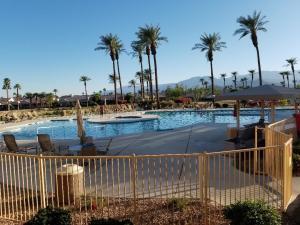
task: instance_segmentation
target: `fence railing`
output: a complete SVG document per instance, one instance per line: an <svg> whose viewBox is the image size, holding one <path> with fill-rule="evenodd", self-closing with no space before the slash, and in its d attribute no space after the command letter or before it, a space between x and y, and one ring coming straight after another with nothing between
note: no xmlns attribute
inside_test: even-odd
<svg viewBox="0 0 300 225"><path fill-rule="evenodd" d="M188 154L110 156L53 156L0 153L0 217L20 221L25 221L32 217L40 208L50 205L67 209L71 211L74 224L85 224L93 216L99 217L128 218L139 224L222 224L223 219L222 214L223 207L232 203L249 199L263 200L269 204L279 209L285 209L291 195L291 157L292 139L283 137L284 133L279 133L275 129L267 127L265 131L266 147L207 153Z"/></svg>

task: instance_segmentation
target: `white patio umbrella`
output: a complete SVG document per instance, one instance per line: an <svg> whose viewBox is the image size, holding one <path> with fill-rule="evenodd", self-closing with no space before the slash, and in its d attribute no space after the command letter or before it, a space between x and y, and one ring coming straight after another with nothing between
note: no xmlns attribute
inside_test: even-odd
<svg viewBox="0 0 300 225"><path fill-rule="evenodd" d="M81 106L79 100L77 99L76 107L77 121L77 134L80 139L80 143L83 144L85 138L86 132L85 134L85 129L83 123L83 117L81 109Z"/></svg>

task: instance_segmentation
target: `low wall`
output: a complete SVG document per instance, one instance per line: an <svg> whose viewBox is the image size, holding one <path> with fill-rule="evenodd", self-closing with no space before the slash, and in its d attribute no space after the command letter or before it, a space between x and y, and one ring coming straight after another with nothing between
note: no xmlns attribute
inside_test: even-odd
<svg viewBox="0 0 300 225"><path fill-rule="evenodd" d="M0 121L5 122L18 122L22 121L35 119L47 117L67 116L71 116L76 114L76 108L40 108L42 109L38 109L18 110L4 111L0 112ZM103 110L105 114L116 112L127 112L134 111L133 107L131 105L127 104L122 104L118 105L106 105ZM93 107L88 107L82 108L82 110L85 115L94 114L100 114L100 106L97 106Z"/></svg>

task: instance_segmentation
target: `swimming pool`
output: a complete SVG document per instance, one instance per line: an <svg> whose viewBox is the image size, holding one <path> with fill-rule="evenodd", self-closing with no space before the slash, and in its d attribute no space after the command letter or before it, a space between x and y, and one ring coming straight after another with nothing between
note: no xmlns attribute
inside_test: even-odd
<svg viewBox="0 0 300 225"><path fill-rule="evenodd" d="M154 131L168 130L200 123L204 124L215 123L229 124L236 123L236 119L233 115L232 109L222 109L218 110L187 111L164 111L154 112L156 111L147 112L147 114L155 114L160 116L158 120L129 123L107 124L103 125L90 123L86 121L84 123L87 135L92 136L96 138L101 137L109 137L121 135ZM9 133L13 133L18 140L24 140L35 139L37 133L47 133L54 139L72 139L77 138L77 128L76 121L71 120L69 121L49 121L41 122L20 127L10 130ZM247 124L257 122L260 117L259 110L241 110L241 124ZM295 112L289 109L276 110L276 118L277 120L289 117ZM267 111L265 118L268 122L269 115L269 111Z"/></svg>

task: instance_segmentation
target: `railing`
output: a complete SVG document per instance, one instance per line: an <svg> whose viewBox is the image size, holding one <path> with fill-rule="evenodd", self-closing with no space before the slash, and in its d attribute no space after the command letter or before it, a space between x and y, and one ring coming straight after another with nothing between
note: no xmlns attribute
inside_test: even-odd
<svg viewBox="0 0 300 225"><path fill-rule="evenodd" d="M232 203L249 199L257 199L262 200L279 209L284 209L287 205L291 195L291 156L292 140L288 135L277 131L272 126L265 129L266 147L218 152L191 154L142 155L120 156L58 156L28 155L5 153L0 153L0 218L22 221L28 220L41 208L50 205L67 209L71 211L74 224L85 224L93 216L99 217L126 218L133 220L135 224L221 224L225 221L222 216L223 207ZM63 171L67 164L69 169Z"/></svg>

